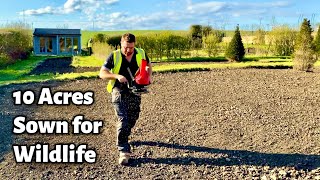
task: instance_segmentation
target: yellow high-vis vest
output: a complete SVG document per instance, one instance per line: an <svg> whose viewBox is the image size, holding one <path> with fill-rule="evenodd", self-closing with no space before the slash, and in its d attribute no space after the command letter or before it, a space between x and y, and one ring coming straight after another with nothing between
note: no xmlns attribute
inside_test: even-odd
<svg viewBox="0 0 320 180"><path fill-rule="evenodd" d="M111 73L116 74L118 74L120 70L122 62L122 57L120 49L113 51L113 54L114 68L111 69ZM135 49L137 52L136 57L136 61L139 68L140 68L142 62L143 61L141 60L146 58L144 49L139 48L135 48ZM110 93L111 93L113 88L116 81L115 79L113 80L109 80L107 87L107 91Z"/></svg>

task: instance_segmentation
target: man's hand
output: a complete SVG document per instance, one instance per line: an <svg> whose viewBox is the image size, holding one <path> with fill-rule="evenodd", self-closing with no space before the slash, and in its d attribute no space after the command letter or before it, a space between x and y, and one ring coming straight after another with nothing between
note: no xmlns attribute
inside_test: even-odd
<svg viewBox="0 0 320 180"><path fill-rule="evenodd" d="M121 83L125 83L129 81L125 78L125 77L121 75L117 75L116 79L117 77L117 80Z"/></svg>
<svg viewBox="0 0 320 180"><path fill-rule="evenodd" d="M128 81L125 77L119 74L114 74L110 72L110 70L104 67L101 67L99 77L103 79L113 80L111 79L117 80L121 83L127 83Z"/></svg>

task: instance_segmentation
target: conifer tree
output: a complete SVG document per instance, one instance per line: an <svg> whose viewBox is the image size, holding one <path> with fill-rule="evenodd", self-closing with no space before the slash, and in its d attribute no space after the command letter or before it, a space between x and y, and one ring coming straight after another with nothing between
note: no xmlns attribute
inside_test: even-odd
<svg viewBox="0 0 320 180"><path fill-rule="evenodd" d="M231 41L228 45L227 49L225 53L225 56L228 60L233 61L241 61L243 58L245 54L245 51L244 46L242 42L241 33L240 35L239 25L237 25L234 36L233 37Z"/></svg>
<svg viewBox="0 0 320 180"><path fill-rule="evenodd" d="M202 34L203 29L202 25L191 25L189 30L191 34L192 40L192 48L197 49L201 48L202 44L202 40L203 32Z"/></svg>
<svg viewBox="0 0 320 180"><path fill-rule="evenodd" d="M308 20L305 18L300 28L300 32L298 34L295 47L293 63L293 68L297 70L306 71L312 71L312 69L316 60L315 55L315 47L313 43L313 38L311 34L312 33L312 29L310 24L310 20Z"/></svg>
<svg viewBox="0 0 320 180"><path fill-rule="evenodd" d="M315 46L315 50L318 57L320 56L320 25L319 25L316 37L315 38L314 44Z"/></svg>

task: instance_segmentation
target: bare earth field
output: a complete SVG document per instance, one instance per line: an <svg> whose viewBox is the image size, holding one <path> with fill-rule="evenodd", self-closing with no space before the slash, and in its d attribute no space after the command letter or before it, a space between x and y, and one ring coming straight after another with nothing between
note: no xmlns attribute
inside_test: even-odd
<svg viewBox="0 0 320 180"><path fill-rule="evenodd" d="M159 179L310 179L320 179L320 72L309 73L299 72L293 70L247 69L225 69L205 72L197 72L166 74L155 74L154 79L154 84L150 87L151 93L143 95L141 115L132 133L130 141L134 149L134 157L129 166L121 166L117 165L118 154L115 146L115 120L114 111L110 102L110 96L106 91L106 82L99 79L81 80L62 82L52 82L22 85L12 85L0 88L1 115L0 156L0 179ZM35 144L36 142L47 143L51 145L62 143L88 144L89 148L95 149L98 155L97 162L92 164L88 163L16 163L11 148L12 143L21 144ZM104 120L103 131L97 135L73 135L26 135L12 136L12 119L18 115L25 115L27 119L50 120L67 120L71 121L73 117L80 114L84 115L87 120ZM94 91L94 98L95 102L91 105L45 106L36 105L28 106L14 106L11 91L31 89L37 92L44 86L49 86L54 91Z"/></svg>

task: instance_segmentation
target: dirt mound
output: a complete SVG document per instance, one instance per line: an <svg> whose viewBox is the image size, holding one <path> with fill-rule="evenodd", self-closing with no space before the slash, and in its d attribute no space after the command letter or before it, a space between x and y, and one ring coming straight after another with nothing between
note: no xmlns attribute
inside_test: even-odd
<svg viewBox="0 0 320 180"><path fill-rule="evenodd" d="M28 135L18 136L24 143L33 144L37 142L47 143L51 145L61 143L87 143L90 148L95 148L98 154L97 162L93 164L46 164L26 163L18 164L14 162L13 154L11 150L0 165L0 179L34 178L39 179L171 179L179 178L186 179L247 179L270 179L274 178L285 179L314 179L320 177L320 108L320 78L319 73L306 73L289 70L243 69L227 69L204 72L198 72L163 74L155 74L154 83L150 88L151 94L143 95L141 115L132 133L131 143L134 148L135 157L128 168L117 165L117 153L115 145L115 118L109 95L106 91L106 81L98 79L69 81L52 85L53 91L63 90L94 91L94 104L87 106L29 106L30 110L19 111L25 107L11 108L10 103L3 105L13 114L26 114L31 119L60 119L70 120L76 115L83 114L88 120L101 120L105 121L102 134L96 135ZM43 83L37 86L13 87L9 90L20 88L39 90L41 86L51 85ZM6 93L6 99L10 99L10 93Z"/></svg>

